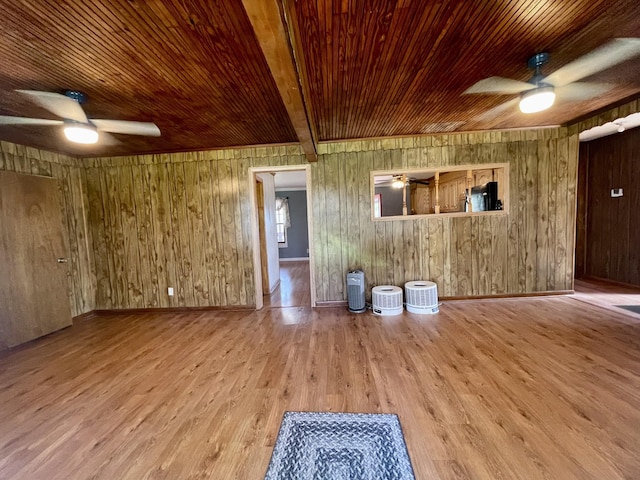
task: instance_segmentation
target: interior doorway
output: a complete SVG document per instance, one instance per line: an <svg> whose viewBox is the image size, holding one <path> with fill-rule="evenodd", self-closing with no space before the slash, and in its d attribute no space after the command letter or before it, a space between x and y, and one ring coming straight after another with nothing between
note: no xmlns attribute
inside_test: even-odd
<svg viewBox="0 0 640 480"><path fill-rule="evenodd" d="M250 193L256 300L256 308L260 310L264 306L277 307L315 305L315 291L313 278L314 264L312 242L312 202L310 186L311 182L309 165L290 166L254 167L249 169ZM281 205L290 201L297 209L302 202L306 205L306 223L303 227L308 243L300 249L299 240L292 227L294 221L299 228L301 223L305 221L296 217L291 219L292 224L283 225ZM281 178L278 182L277 193L275 178ZM278 208L278 218L274 217ZM274 243L277 249L274 254ZM286 236L290 230L292 235Z"/></svg>

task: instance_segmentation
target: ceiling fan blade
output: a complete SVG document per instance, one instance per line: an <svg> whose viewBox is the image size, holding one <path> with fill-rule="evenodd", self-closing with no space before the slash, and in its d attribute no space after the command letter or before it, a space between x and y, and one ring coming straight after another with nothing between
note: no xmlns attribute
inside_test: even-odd
<svg viewBox="0 0 640 480"><path fill-rule="evenodd" d="M579 82L575 82L568 85L562 86L555 89L556 94L560 100L578 101L591 99L603 94L612 88L612 85L601 83Z"/></svg>
<svg viewBox="0 0 640 480"><path fill-rule="evenodd" d="M618 38L611 41L562 67L544 79L544 82L558 87L563 86L607 69L615 65L630 59L640 54L640 38Z"/></svg>
<svg viewBox="0 0 640 480"><path fill-rule="evenodd" d="M502 113L510 109L515 107L518 103L520 99L518 98L514 98L497 106L492 108L481 114L474 117L473 120L476 121L488 121L492 120L498 116Z"/></svg>
<svg viewBox="0 0 640 480"><path fill-rule="evenodd" d="M114 136L104 131L100 131L102 132L99 132L99 139L98 141L100 145L107 146L111 146L118 145L122 143Z"/></svg>
<svg viewBox="0 0 640 480"><path fill-rule="evenodd" d="M114 133L138 135L151 136L160 136L161 134L160 130L154 123L148 122L125 121L117 120L91 119L91 122L101 131Z"/></svg>
<svg viewBox="0 0 640 480"><path fill-rule="evenodd" d="M76 101L66 96L57 93L27 90L15 90L18 92L28 96L35 103L45 109L62 118L83 123L87 123L88 119L80 104Z"/></svg>
<svg viewBox="0 0 640 480"><path fill-rule="evenodd" d="M60 125L64 123L64 122L60 120L40 119L24 117L4 116L0 116L0 124L7 125Z"/></svg>
<svg viewBox="0 0 640 480"><path fill-rule="evenodd" d="M529 83L506 78L494 76L481 80L473 85L463 92L463 94L478 94L482 93L507 94L516 94L533 88L536 86Z"/></svg>

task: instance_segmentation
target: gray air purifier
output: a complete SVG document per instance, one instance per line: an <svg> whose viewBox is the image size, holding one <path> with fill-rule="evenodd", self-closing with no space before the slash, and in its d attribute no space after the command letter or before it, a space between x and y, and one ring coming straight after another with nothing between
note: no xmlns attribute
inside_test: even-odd
<svg viewBox="0 0 640 480"><path fill-rule="evenodd" d="M355 313L362 313L366 311L365 296L365 281L364 272L361 270L352 270L354 271L349 271L346 277L347 283L348 311Z"/></svg>

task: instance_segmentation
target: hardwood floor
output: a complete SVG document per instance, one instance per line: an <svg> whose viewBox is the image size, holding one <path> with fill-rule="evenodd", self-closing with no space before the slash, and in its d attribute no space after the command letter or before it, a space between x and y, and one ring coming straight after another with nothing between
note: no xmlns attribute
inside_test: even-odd
<svg viewBox="0 0 640 480"><path fill-rule="evenodd" d="M396 412L400 418L417 479L633 479L640 473L640 322L633 317L598 308L568 297L530 298L444 302L439 314L422 316L405 313L395 317L349 314L345 309L275 308L259 311L226 311L100 316L0 355L0 479L263 479L284 411Z"/></svg>
<svg viewBox="0 0 640 480"><path fill-rule="evenodd" d="M634 317L640 319L640 313L636 313L629 310L620 308L621 305L630 306L640 306L640 287L635 287L627 285L622 285L592 278L575 280L575 299L617 312L629 315Z"/></svg>
<svg viewBox="0 0 640 480"><path fill-rule="evenodd" d="M310 285L310 279L309 260L304 261L290 261L280 262L280 284L271 295L264 295L264 307L280 307L307 306L311 306Z"/></svg>

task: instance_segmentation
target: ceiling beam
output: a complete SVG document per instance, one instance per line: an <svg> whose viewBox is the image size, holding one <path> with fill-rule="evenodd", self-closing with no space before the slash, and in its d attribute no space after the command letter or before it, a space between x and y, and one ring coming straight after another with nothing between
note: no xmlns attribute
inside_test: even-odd
<svg viewBox="0 0 640 480"><path fill-rule="evenodd" d="M297 73L292 55L286 28L283 22L278 0L243 0L244 7L276 84L300 143L308 161L313 162L317 161L317 151L316 146L310 125L310 118L307 113Z"/></svg>

